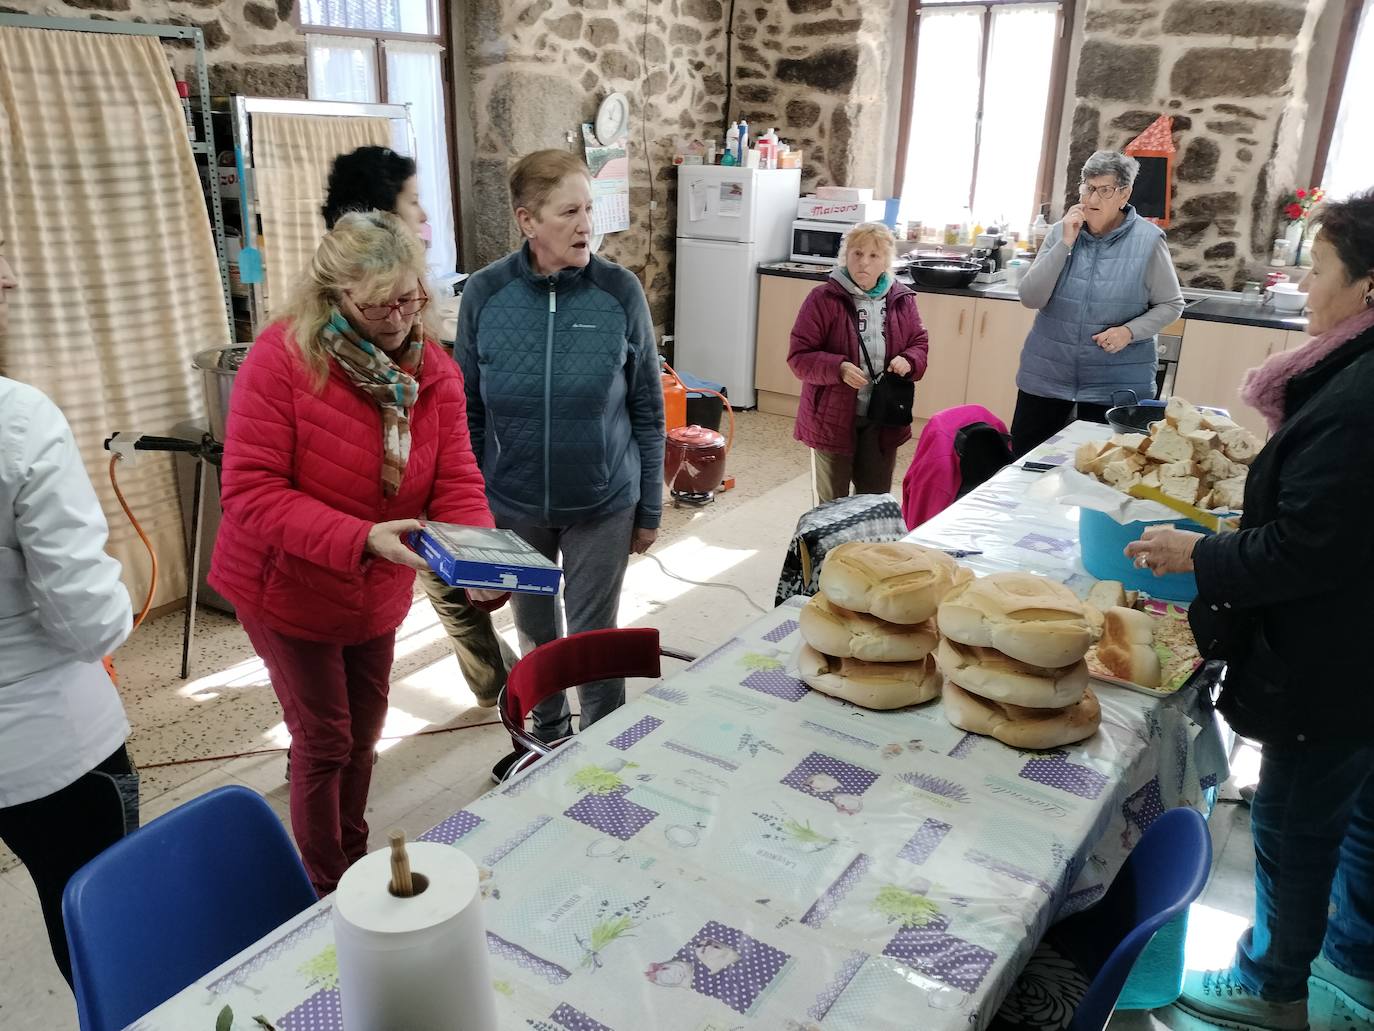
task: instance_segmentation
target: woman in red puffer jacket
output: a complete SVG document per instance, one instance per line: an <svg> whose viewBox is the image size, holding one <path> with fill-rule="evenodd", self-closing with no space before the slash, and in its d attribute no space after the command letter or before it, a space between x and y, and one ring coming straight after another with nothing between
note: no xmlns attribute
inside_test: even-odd
<svg viewBox="0 0 1374 1031"><path fill-rule="evenodd" d="M494 525L468 438L464 385L458 367L426 336L421 315L426 306L423 247L393 214L346 214L325 238L281 320L259 335L236 379L226 437L222 479L223 514L209 580L230 601L269 672L292 737L291 816L294 834L311 880L322 894L332 891L346 868L367 852L368 829L364 815L375 750L385 717L396 629L411 607L415 570L428 567L403 541L422 519L489 527ZM499 596L473 591L474 600L489 603Z"/></svg>

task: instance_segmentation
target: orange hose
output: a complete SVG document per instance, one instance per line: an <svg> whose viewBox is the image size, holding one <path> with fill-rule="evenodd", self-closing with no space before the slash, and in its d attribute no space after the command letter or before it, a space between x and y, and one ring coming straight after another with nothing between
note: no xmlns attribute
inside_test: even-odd
<svg viewBox="0 0 1374 1031"><path fill-rule="evenodd" d="M118 484L115 469L121 457L116 454L111 457L109 468L109 477L115 494L125 514L134 528L148 552L151 562L151 579L146 599L142 609L133 623L133 629L137 629L145 620L151 608L158 581L158 561L153 546L129 506Z"/></svg>
<svg viewBox="0 0 1374 1031"><path fill-rule="evenodd" d="M687 392L694 393L707 394L718 397L722 400L729 419L729 427L726 444L726 453L727 457L732 446L735 429L735 419L732 407L727 397L722 393L703 387L690 387L684 383L672 367L664 361L664 367L668 375Z"/></svg>

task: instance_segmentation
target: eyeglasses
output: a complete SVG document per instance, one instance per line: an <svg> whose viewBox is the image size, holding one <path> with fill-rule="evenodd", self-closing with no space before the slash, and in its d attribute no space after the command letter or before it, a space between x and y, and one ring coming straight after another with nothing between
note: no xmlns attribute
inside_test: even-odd
<svg viewBox="0 0 1374 1031"><path fill-rule="evenodd" d="M413 299L405 299L391 303L377 304L356 304L362 316L370 321L379 322L386 321L394 313L403 318L411 317L421 312L426 306L430 298L421 290L421 296ZM345 291L346 296L352 299L351 291Z"/></svg>
<svg viewBox="0 0 1374 1031"><path fill-rule="evenodd" d="M1115 185L1095 187L1085 183L1081 183L1079 189L1080 198L1087 199L1091 198L1095 195L1100 197L1105 200L1110 198L1123 188Z"/></svg>

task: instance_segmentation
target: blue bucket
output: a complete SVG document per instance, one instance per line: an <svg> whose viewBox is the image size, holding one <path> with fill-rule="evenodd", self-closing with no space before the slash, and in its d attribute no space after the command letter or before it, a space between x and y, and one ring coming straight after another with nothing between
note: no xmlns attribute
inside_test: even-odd
<svg viewBox="0 0 1374 1031"><path fill-rule="evenodd" d="M1157 599L1188 604L1197 596L1197 586L1194 574L1173 574L1157 577L1147 569L1138 569L1123 553L1127 545L1141 538L1146 528L1159 525L1169 525L1194 532L1209 533L1204 527L1183 518L1133 522L1122 525L1103 512L1081 507L1079 526L1081 557L1085 569L1098 580L1119 580L1126 589L1142 591Z"/></svg>

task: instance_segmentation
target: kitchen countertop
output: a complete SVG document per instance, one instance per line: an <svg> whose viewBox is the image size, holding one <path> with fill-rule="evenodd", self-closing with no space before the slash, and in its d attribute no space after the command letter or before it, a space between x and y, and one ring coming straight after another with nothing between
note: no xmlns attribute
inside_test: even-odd
<svg viewBox="0 0 1374 1031"><path fill-rule="evenodd" d="M1242 300L1238 293L1185 290L1185 295L1191 303L1181 317L1186 320L1206 321L1288 331L1303 331L1308 324L1305 315L1279 312L1267 305L1258 305ZM897 279L913 288L916 292L1013 301L1019 300L1017 288L1004 283L990 284L974 284L968 287L933 287L913 283L908 272L899 270ZM759 264L759 274L823 282L829 275L830 267L788 261Z"/></svg>

